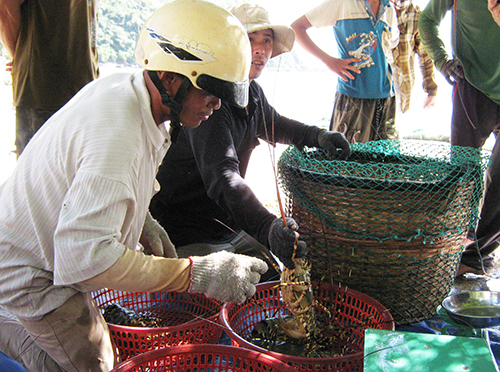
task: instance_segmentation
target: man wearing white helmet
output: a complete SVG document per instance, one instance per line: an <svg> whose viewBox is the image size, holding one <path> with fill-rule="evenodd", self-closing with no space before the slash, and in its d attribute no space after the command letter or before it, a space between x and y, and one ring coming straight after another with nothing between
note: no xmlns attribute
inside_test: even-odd
<svg viewBox="0 0 500 372"><path fill-rule="evenodd" d="M165 232L148 214L149 201L158 188L154 179L159 165L170 144L170 137L164 123L194 127L218 109L223 98L239 106L247 105L250 47L247 35L240 22L227 11L209 2L198 0L175 0L158 9L145 24L137 43L136 57L145 70L132 74L117 74L91 82L47 122L26 147L12 175L0 188L0 307L11 316L0 316L0 350L15 359L30 371L110 371L116 359L106 323L92 301L91 291L104 287L126 291L187 291L230 302L241 302L255 293L255 285L268 266L259 259L225 252L204 257L178 258ZM144 247L146 254L137 248L139 240Z"/></svg>
<svg viewBox="0 0 500 372"><path fill-rule="evenodd" d="M252 49L252 63L249 75L251 83L249 105L244 108L237 108L227 102L208 120L196 128L183 128L164 160L157 176L161 186L160 192L153 198L150 207L151 213L165 228L176 246L180 258L194 254L199 255L224 250L272 259L269 249L287 267L292 269L296 266L291 256L301 257L306 254L306 243L300 240L296 245L297 223L289 217L286 223L261 204L244 179L252 151L259 144L259 140L288 144L292 143L298 146L322 147L332 152L334 156L345 158L350 154L349 144L342 133L331 132L290 119L278 114L268 102L262 89L255 80L260 76L269 59L291 50L294 42L294 31L288 26L271 24L266 10L258 5L245 3L230 10L243 24L248 33ZM272 269L262 276L262 280L276 279L277 272Z"/></svg>

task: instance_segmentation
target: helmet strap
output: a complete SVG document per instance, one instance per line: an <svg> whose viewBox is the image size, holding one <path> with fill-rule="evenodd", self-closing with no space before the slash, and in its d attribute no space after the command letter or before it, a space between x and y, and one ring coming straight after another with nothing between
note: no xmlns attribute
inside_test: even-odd
<svg viewBox="0 0 500 372"><path fill-rule="evenodd" d="M179 116L182 110L182 103L191 84L190 80L184 76L180 75L182 79L181 83L174 97L169 96L156 71L147 70L148 74L161 96L161 103L170 109L170 123L171 129L170 134L172 143L175 143L181 128L181 122L180 124Z"/></svg>

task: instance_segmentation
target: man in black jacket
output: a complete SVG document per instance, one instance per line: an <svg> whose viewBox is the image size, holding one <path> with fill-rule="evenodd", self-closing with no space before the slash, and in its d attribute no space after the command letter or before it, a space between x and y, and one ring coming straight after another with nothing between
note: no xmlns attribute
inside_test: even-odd
<svg viewBox="0 0 500 372"><path fill-rule="evenodd" d="M311 126L280 116L268 102L262 89L255 80L261 73L269 59L291 50L295 39L294 31L289 26L271 25L266 10L257 5L245 3L230 10L242 22L248 33L252 48L252 64L250 74L249 105L243 110L223 102L222 107L195 129L182 128L176 142L172 144L156 176L162 188L151 202L150 211L166 230L176 247L179 257L208 254L220 250L226 250L274 261L269 249L287 267L293 269L295 265L290 254L296 239L298 226L293 219L287 217L287 223L269 211L261 204L244 179L252 151L259 143L259 139L286 144L292 143L298 146L322 147L337 156L344 158L350 155L350 146L344 135L338 132L330 132L315 126ZM306 242L298 241L295 257L306 255ZM266 281L278 278L276 270L270 269L260 280Z"/></svg>

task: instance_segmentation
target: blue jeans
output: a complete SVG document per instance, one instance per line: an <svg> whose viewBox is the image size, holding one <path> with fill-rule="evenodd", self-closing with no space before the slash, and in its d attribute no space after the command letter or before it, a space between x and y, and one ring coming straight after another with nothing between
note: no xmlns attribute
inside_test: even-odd
<svg viewBox="0 0 500 372"><path fill-rule="evenodd" d="M4 353L0 351L0 369L4 372L27 372L22 366L22 365L18 363Z"/></svg>

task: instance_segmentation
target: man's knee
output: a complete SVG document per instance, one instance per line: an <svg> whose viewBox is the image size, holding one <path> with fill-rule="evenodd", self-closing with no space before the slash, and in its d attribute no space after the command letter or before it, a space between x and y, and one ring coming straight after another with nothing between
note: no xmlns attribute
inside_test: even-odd
<svg viewBox="0 0 500 372"><path fill-rule="evenodd" d="M64 372L51 357L36 344L23 325L15 317L9 316L0 311L0 350L22 365L27 370L31 372Z"/></svg>
<svg viewBox="0 0 500 372"><path fill-rule="evenodd" d="M64 371L108 371L112 369L116 361L116 357L107 325L99 311L95 306L89 293L77 293L57 309L47 314L40 321L21 320L27 331L36 342Z"/></svg>

